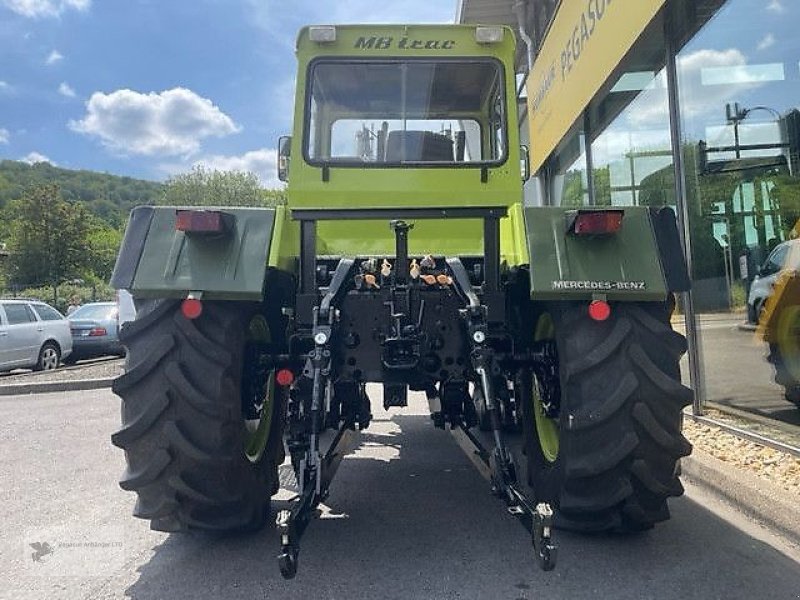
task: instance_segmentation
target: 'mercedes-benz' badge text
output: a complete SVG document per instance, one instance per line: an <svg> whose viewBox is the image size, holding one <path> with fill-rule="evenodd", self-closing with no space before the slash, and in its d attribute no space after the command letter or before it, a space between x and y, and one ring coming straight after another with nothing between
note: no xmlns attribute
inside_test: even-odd
<svg viewBox="0 0 800 600"><path fill-rule="evenodd" d="M575 290L598 291L634 291L647 289L645 281L592 281L554 280L552 283L552 290Z"/></svg>
<svg viewBox="0 0 800 600"><path fill-rule="evenodd" d="M354 46L356 49L367 50L371 49L382 50L395 48L400 49L450 50L455 48L456 40L418 39L404 37L397 39L390 36L373 36L371 37L359 37Z"/></svg>

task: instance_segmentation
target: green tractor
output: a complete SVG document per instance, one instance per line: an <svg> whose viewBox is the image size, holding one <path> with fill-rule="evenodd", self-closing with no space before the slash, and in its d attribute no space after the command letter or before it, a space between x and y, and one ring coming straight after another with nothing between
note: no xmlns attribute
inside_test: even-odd
<svg viewBox="0 0 800 600"><path fill-rule="evenodd" d="M288 457L300 492L276 518L281 540L280 569L285 578L296 573L300 537L326 494L347 445L372 419L367 384L381 384L385 409L406 406L409 390L426 394L434 425L451 430L490 481L492 490L531 531L537 557L546 570L555 565L554 527L587 532L644 530L669 517L666 499L682 494L678 461L692 449L681 433L681 413L693 392L681 384L679 361L687 342L670 327L674 293L689 287L673 210L642 207L568 208L523 206L526 150L519 145L512 31L501 26L313 26L302 29L297 42L298 72L293 136L279 141L279 176L288 182L288 205L269 208L138 207L133 211L113 276L114 287L132 291L138 316L121 334L128 351L126 372L113 385L122 402L122 427L111 439L126 452L127 468L120 485L138 495L134 514L161 531L236 531L260 528L269 518L271 497L279 488L279 467ZM522 437L522 452L511 451L509 439Z"/></svg>

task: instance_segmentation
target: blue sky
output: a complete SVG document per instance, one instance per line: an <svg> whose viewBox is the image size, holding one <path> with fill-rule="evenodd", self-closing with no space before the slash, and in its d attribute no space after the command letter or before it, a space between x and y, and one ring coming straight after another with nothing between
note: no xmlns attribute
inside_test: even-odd
<svg viewBox="0 0 800 600"><path fill-rule="evenodd" d="M452 22L456 11L456 0L315 0L0 0L0 159L45 160L67 168L81 168L158 180L201 163L213 168L253 170L266 185L273 185L276 137L290 131L295 69L294 40L297 29L308 23L381 22Z"/></svg>

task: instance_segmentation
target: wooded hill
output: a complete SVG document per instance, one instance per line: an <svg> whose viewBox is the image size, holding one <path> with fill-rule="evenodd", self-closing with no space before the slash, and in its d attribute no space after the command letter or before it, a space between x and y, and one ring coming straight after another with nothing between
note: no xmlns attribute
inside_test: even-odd
<svg viewBox="0 0 800 600"><path fill-rule="evenodd" d="M38 185L47 184L59 186L62 198L68 202L83 202L88 210L112 227L119 228L125 221L132 207L141 204L158 204L163 195L165 187L162 183L84 170L72 170L56 167L46 162L41 162L31 165L23 162L2 159L0 163L0 210L10 202L22 198L29 189Z"/></svg>

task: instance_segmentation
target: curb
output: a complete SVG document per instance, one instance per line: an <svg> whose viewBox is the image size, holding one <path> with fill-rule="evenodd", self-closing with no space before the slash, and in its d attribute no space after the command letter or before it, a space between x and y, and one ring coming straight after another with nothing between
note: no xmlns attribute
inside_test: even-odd
<svg viewBox="0 0 800 600"><path fill-rule="evenodd" d="M0 396L20 395L40 393L65 392L72 391L102 389L110 387L116 378L103 378L72 380L51 382L11 384L5 385L0 384Z"/></svg>
<svg viewBox="0 0 800 600"><path fill-rule="evenodd" d="M724 462L702 451L695 448L692 455L681 460L683 478L695 485L726 501L757 522L775 531L793 544L800 546L800 502L792 498L792 493L769 481Z"/></svg>

